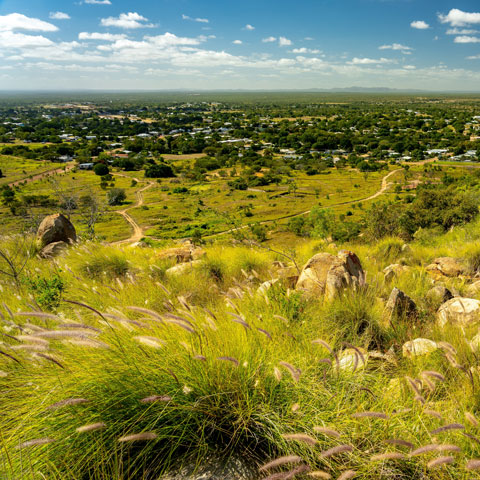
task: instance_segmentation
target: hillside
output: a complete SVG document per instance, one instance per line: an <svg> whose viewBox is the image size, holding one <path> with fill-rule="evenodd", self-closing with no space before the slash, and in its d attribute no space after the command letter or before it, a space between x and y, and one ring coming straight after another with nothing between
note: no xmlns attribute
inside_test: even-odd
<svg viewBox="0 0 480 480"><path fill-rule="evenodd" d="M478 426L478 347L477 300L464 300L466 311L451 313L443 327L437 310L447 297L442 285L458 298L477 298L480 224L477 220L467 226L453 228L449 233L406 243L391 237L372 244L336 245L321 240L300 240L288 250L242 245L182 246L172 250L81 242L51 261L33 256L34 240L3 239L2 250L20 270L17 280L2 275L1 417L2 449L0 466L3 479L46 477L50 479L161 478L160 474L211 462L218 464L233 456L239 470L217 478L335 478L351 469L360 478L471 478L470 469L479 465L471 460L480 457ZM357 253L367 282L339 283L332 296L315 282L294 288L298 270L320 251L336 257L343 248ZM411 297L416 306L388 310L387 300L395 286ZM256 472L267 461L293 455L274 464ZM386 276L383 269L397 263Z"/></svg>

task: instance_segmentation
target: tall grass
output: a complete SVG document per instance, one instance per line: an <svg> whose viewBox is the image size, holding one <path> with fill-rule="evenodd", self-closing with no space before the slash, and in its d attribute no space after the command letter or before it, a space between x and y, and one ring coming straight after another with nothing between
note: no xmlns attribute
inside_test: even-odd
<svg viewBox="0 0 480 480"><path fill-rule="evenodd" d="M400 242L391 239L374 251L366 246L351 246L368 270L368 287L356 292L347 292L330 302L308 298L277 284L264 295L256 294L257 287L275 274L276 253L238 247L211 247L203 260L181 276L165 274L169 264L158 263L151 249L126 249L88 245L74 248L54 263L32 258L25 275L61 275L68 292L55 313L41 312L28 293L2 277L0 368L0 479L154 479L185 464L201 465L205 458L239 456L253 469L268 463L257 478L285 471L301 479L308 469L320 478L348 478L356 472L356 478L375 479L473 478L467 462L480 457L480 432L474 418L480 418L479 361L469 344L470 333L454 327L440 330L424 297L432 283L422 267L411 261L412 270L396 279L396 284L417 302L421 315L418 321L401 320L390 326L383 321L383 307L392 287L383 283L382 270L386 262L398 260ZM440 348L431 355L411 359L402 357L401 344L420 336L439 342ZM336 362L345 348L358 353L356 368L342 370ZM295 253L300 264L326 245L311 242ZM437 251L431 246L425 261L451 250L449 233ZM426 247L415 243L409 246L413 256ZM361 359L366 349L379 355Z"/></svg>

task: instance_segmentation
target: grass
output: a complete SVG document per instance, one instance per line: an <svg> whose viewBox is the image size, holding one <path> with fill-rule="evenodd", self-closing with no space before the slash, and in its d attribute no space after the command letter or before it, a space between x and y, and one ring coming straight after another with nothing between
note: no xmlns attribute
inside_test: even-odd
<svg viewBox="0 0 480 480"><path fill-rule="evenodd" d="M403 252L401 240L387 239L373 249L368 245L344 245L358 254L367 272L368 289L349 293L331 302L305 297L277 283L266 295L257 294L258 285L275 276L274 261L286 259L273 252L238 246L206 246L206 256L185 274L178 276L165 273L172 263L158 258L155 249L103 246L91 242L73 248L53 263L32 257L22 275L34 278L60 277L64 287L60 301L48 305L43 313L36 304L36 294L2 276L2 344L0 348L0 409L0 475L2 479L154 479L182 464L201 464L205 457L239 455L252 469L284 455L300 455L302 467L328 472L334 479L349 469L364 479L393 478L472 478L466 469L467 461L479 457L478 428L468 415L479 415L478 360L463 332L452 327L440 331L425 295L432 284L423 267L434 257L454 253L458 238L463 238L462 253L476 259L478 223L432 239L432 245L414 242ZM410 270L394 282L417 302L420 314L418 321L398 320L393 326L383 322L383 305L392 288L383 281L382 269L390 262L397 261L401 254ZM412 360L401 356L403 342L421 337L449 343L433 354ZM302 241L290 252L301 266L314 253L331 250L324 242ZM367 361L357 362L357 369L338 370L335 359L353 345ZM454 444L450 447L412 456L411 451L428 444ZM352 446L351 451L322 458L321 453L341 445ZM453 455L453 463L436 468L430 462L441 455ZM275 472L293 470L294 464L267 469L258 479ZM385 452L405 455L398 459L376 459ZM445 279L450 289L461 286L462 279ZM439 426L459 425L433 434ZM403 445L389 443L390 439L403 439Z"/></svg>

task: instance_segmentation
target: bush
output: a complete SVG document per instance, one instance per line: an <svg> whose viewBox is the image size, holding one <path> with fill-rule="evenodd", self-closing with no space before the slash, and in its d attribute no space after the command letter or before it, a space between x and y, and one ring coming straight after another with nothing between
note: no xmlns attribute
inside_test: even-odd
<svg viewBox="0 0 480 480"><path fill-rule="evenodd" d="M148 166L145 170L145 178L165 178L176 177L171 166L164 163L160 164L156 164Z"/></svg>
<svg viewBox="0 0 480 480"><path fill-rule="evenodd" d="M95 174L102 177L109 174L109 170L108 166L102 163L98 163L94 166L93 170Z"/></svg>
<svg viewBox="0 0 480 480"><path fill-rule="evenodd" d="M107 192L107 203L112 206L122 204L126 199L127 198L125 190L120 188L113 188Z"/></svg>
<svg viewBox="0 0 480 480"><path fill-rule="evenodd" d="M32 293L38 305L47 310L55 310L60 304L61 298L66 286L65 281L58 275L53 275L52 277L46 278L40 276L36 276L32 278L26 278L25 282L30 293Z"/></svg>

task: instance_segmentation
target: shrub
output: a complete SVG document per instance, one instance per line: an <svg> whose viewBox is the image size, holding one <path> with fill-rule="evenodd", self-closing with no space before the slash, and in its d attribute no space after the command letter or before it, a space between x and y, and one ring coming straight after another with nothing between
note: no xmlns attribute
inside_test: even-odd
<svg viewBox="0 0 480 480"><path fill-rule="evenodd" d="M48 278L42 277L38 275L32 278L26 277L25 282L30 293L32 293L38 305L47 310L55 310L60 304L61 298L66 286L65 281L57 274Z"/></svg>
<svg viewBox="0 0 480 480"><path fill-rule="evenodd" d="M176 177L171 166L164 163L160 164L156 164L150 165L145 169L145 178L165 178Z"/></svg>
<svg viewBox="0 0 480 480"><path fill-rule="evenodd" d="M107 203L112 206L122 204L126 199L126 193L124 189L118 188L113 188L107 192Z"/></svg>
<svg viewBox="0 0 480 480"><path fill-rule="evenodd" d="M102 177L109 174L109 170L108 166L102 163L98 163L94 166L93 170L95 174Z"/></svg>

